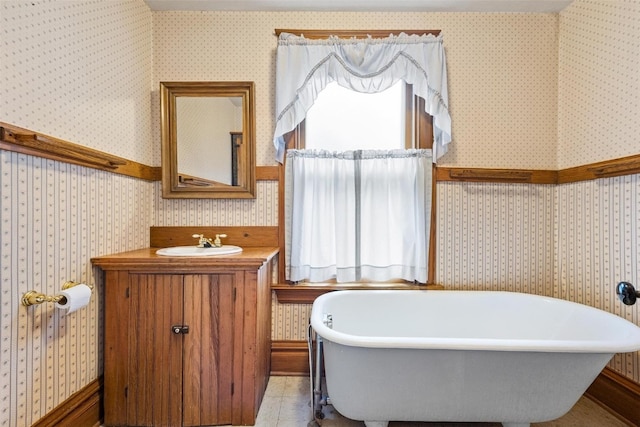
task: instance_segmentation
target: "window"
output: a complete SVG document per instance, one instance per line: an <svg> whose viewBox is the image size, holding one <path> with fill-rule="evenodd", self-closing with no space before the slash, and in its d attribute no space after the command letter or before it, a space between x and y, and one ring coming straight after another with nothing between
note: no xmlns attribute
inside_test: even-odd
<svg viewBox="0 0 640 427"><path fill-rule="evenodd" d="M305 147L312 149L324 149L332 151L366 149L392 149L413 148L412 134L406 135L406 122L408 114L405 104L406 86L403 81L398 81L394 86L382 92L376 93L360 93L344 88L333 82L322 91L307 114L305 121Z"/></svg>
<svg viewBox="0 0 640 427"><path fill-rule="evenodd" d="M335 82L328 85L320 94L307 114L306 118L289 136L288 148L324 149L331 151L372 149L430 148L433 140L432 118L424 112L424 100L412 94L412 86L400 81L386 91L378 93L360 93L341 87Z"/></svg>
<svg viewBox="0 0 640 427"><path fill-rule="evenodd" d="M423 236L432 241L433 211L431 153L422 149L417 167L392 166L392 171L385 166L366 164L371 159L367 153L352 152L319 157L363 162L351 169L322 163L321 167L300 166L299 159L312 157L318 153L298 149L319 148L329 151L411 148L432 148L435 135L439 147L446 145L448 120L446 86L440 93L438 82L446 84L446 69L438 62L424 65L418 61L410 62L415 58L414 41L432 52L441 48L440 40L420 38L407 41L407 51L403 51L398 63L393 65L395 79L405 79L415 83L419 94L429 98L429 103L414 95L412 86L400 81L383 93L358 93L327 82L334 80L358 90L361 84L365 92L374 92L377 85L388 87L389 81L387 75L370 74L365 76L349 66L353 57L343 57L340 61L344 69L324 68L325 62L318 62L318 68L303 68L287 83L292 59L278 59L277 76L278 95L277 104L277 124L274 138L278 159L282 160L284 151L288 149L284 187L286 198L283 202L286 227L281 238L287 246L284 264L287 278L293 281L304 280L326 264L320 263L294 263L290 257L306 250L319 254L319 258L332 256L331 252L343 252L332 260L339 281L343 282L353 276L360 277L365 281L380 281L376 263L351 262L351 258L379 259L378 254L389 250L381 266L393 267L399 265L422 272L418 282L433 282L432 269L424 265L426 258L433 267L433 245L420 246L420 250L406 250L403 241L386 244L402 233L406 242L409 236ZM313 43L303 46L288 33L278 45L288 47L283 55L295 55L302 49L313 49ZM408 258L419 259L421 264L388 262L398 250L391 247L410 253ZM364 192L368 190L385 187L388 194L379 199L352 195ZM315 226L317 218L332 218L330 234ZM378 238L379 231L399 224L399 232L387 234L387 240ZM338 197L326 203L314 193L339 193ZM346 203L347 209L326 209L327 205ZM402 202L389 202L399 193L406 193ZM299 216L291 205L304 205L305 210ZM341 247L356 241L354 250L344 252ZM346 98L364 99L364 104L347 103ZM400 150L400 157L410 157L413 152ZM419 216L408 204L421 206ZM385 125L368 133L373 123ZM387 134L380 147L377 136ZM385 223L378 221L383 215L392 219ZM368 109L379 98L383 100L378 106ZM351 52L367 54L357 46ZM302 169L303 174L294 175L291 170ZM427 104L434 117L424 113ZM360 269L374 273L359 276ZM403 272L393 277L412 276ZM328 116L322 110L338 112ZM397 153L392 153L388 159L396 159ZM408 175L415 181L402 181ZM361 123L355 113L366 120ZM315 277L326 277L325 271ZM314 49L314 54L325 54ZM406 66L414 71L405 72ZM438 131L434 135L434 122ZM321 107L326 102L329 108ZM312 60L304 65L311 66Z"/></svg>
<svg viewBox="0 0 640 427"><path fill-rule="evenodd" d="M427 268L430 208L424 209L431 192L431 169L419 165L431 164L431 158L396 158L397 153L385 160L363 154L359 159L339 155L335 158L287 158L298 165L289 170L287 179L295 178L294 188L289 187L287 223L286 277L292 281L328 282L397 282L402 280L427 282ZM299 143L297 148L320 149L335 152L359 150L400 150L427 146L431 140L431 132L420 131L419 123L430 123L429 117L418 120L420 100L412 95L411 86L399 81L387 90L379 93L359 93L331 83L321 92L298 129ZM426 241L416 236L425 236Z"/></svg>

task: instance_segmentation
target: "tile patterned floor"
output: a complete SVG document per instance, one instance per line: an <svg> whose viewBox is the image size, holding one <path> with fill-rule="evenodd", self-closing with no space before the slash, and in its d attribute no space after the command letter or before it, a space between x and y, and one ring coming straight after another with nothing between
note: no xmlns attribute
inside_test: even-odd
<svg viewBox="0 0 640 427"><path fill-rule="evenodd" d="M304 377L271 377L256 422L256 427L306 427L311 419L309 379ZM620 421L589 399L583 397L568 414L557 420L551 422L532 424L532 427L624 427L627 425ZM322 410L326 417L321 422L321 427L364 427L364 422L347 419L342 416L329 405ZM432 423L410 422L391 422L388 427L501 427L499 423Z"/></svg>

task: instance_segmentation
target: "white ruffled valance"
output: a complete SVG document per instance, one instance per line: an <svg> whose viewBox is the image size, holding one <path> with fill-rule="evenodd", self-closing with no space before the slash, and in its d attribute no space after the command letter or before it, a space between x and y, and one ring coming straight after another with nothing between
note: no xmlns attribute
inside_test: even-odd
<svg viewBox="0 0 640 427"><path fill-rule="evenodd" d="M321 40L313 40L283 32L279 39L276 63L276 126L274 138L278 161L282 162L285 148L284 135L295 128L304 118L320 92L331 82L336 81L339 85L359 92L372 93L384 91L400 80L413 85L414 93L425 99L425 111L433 116L434 132L433 154L434 160L446 153L448 144L451 140L451 119L449 113L445 54L441 36L425 35L420 36L403 34L380 39L342 39L334 36Z"/></svg>

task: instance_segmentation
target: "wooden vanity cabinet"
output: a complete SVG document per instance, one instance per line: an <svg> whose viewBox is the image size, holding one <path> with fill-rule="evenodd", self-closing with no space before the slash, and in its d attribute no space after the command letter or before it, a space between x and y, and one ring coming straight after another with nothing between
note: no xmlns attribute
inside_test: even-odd
<svg viewBox="0 0 640 427"><path fill-rule="evenodd" d="M253 425L267 384L270 368L271 299L271 259L278 250L270 248L250 248L237 256L226 258L180 258L156 256L154 250L148 249L92 259L93 263L104 271L104 426L182 426Z"/></svg>

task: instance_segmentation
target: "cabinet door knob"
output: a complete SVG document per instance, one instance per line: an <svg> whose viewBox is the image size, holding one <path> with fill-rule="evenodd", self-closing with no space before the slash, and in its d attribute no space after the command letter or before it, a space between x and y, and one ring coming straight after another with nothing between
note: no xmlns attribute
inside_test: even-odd
<svg viewBox="0 0 640 427"><path fill-rule="evenodd" d="M175 325L171 327L174 334L187 334L189 331L189 326L187 325Z"/></svg>

